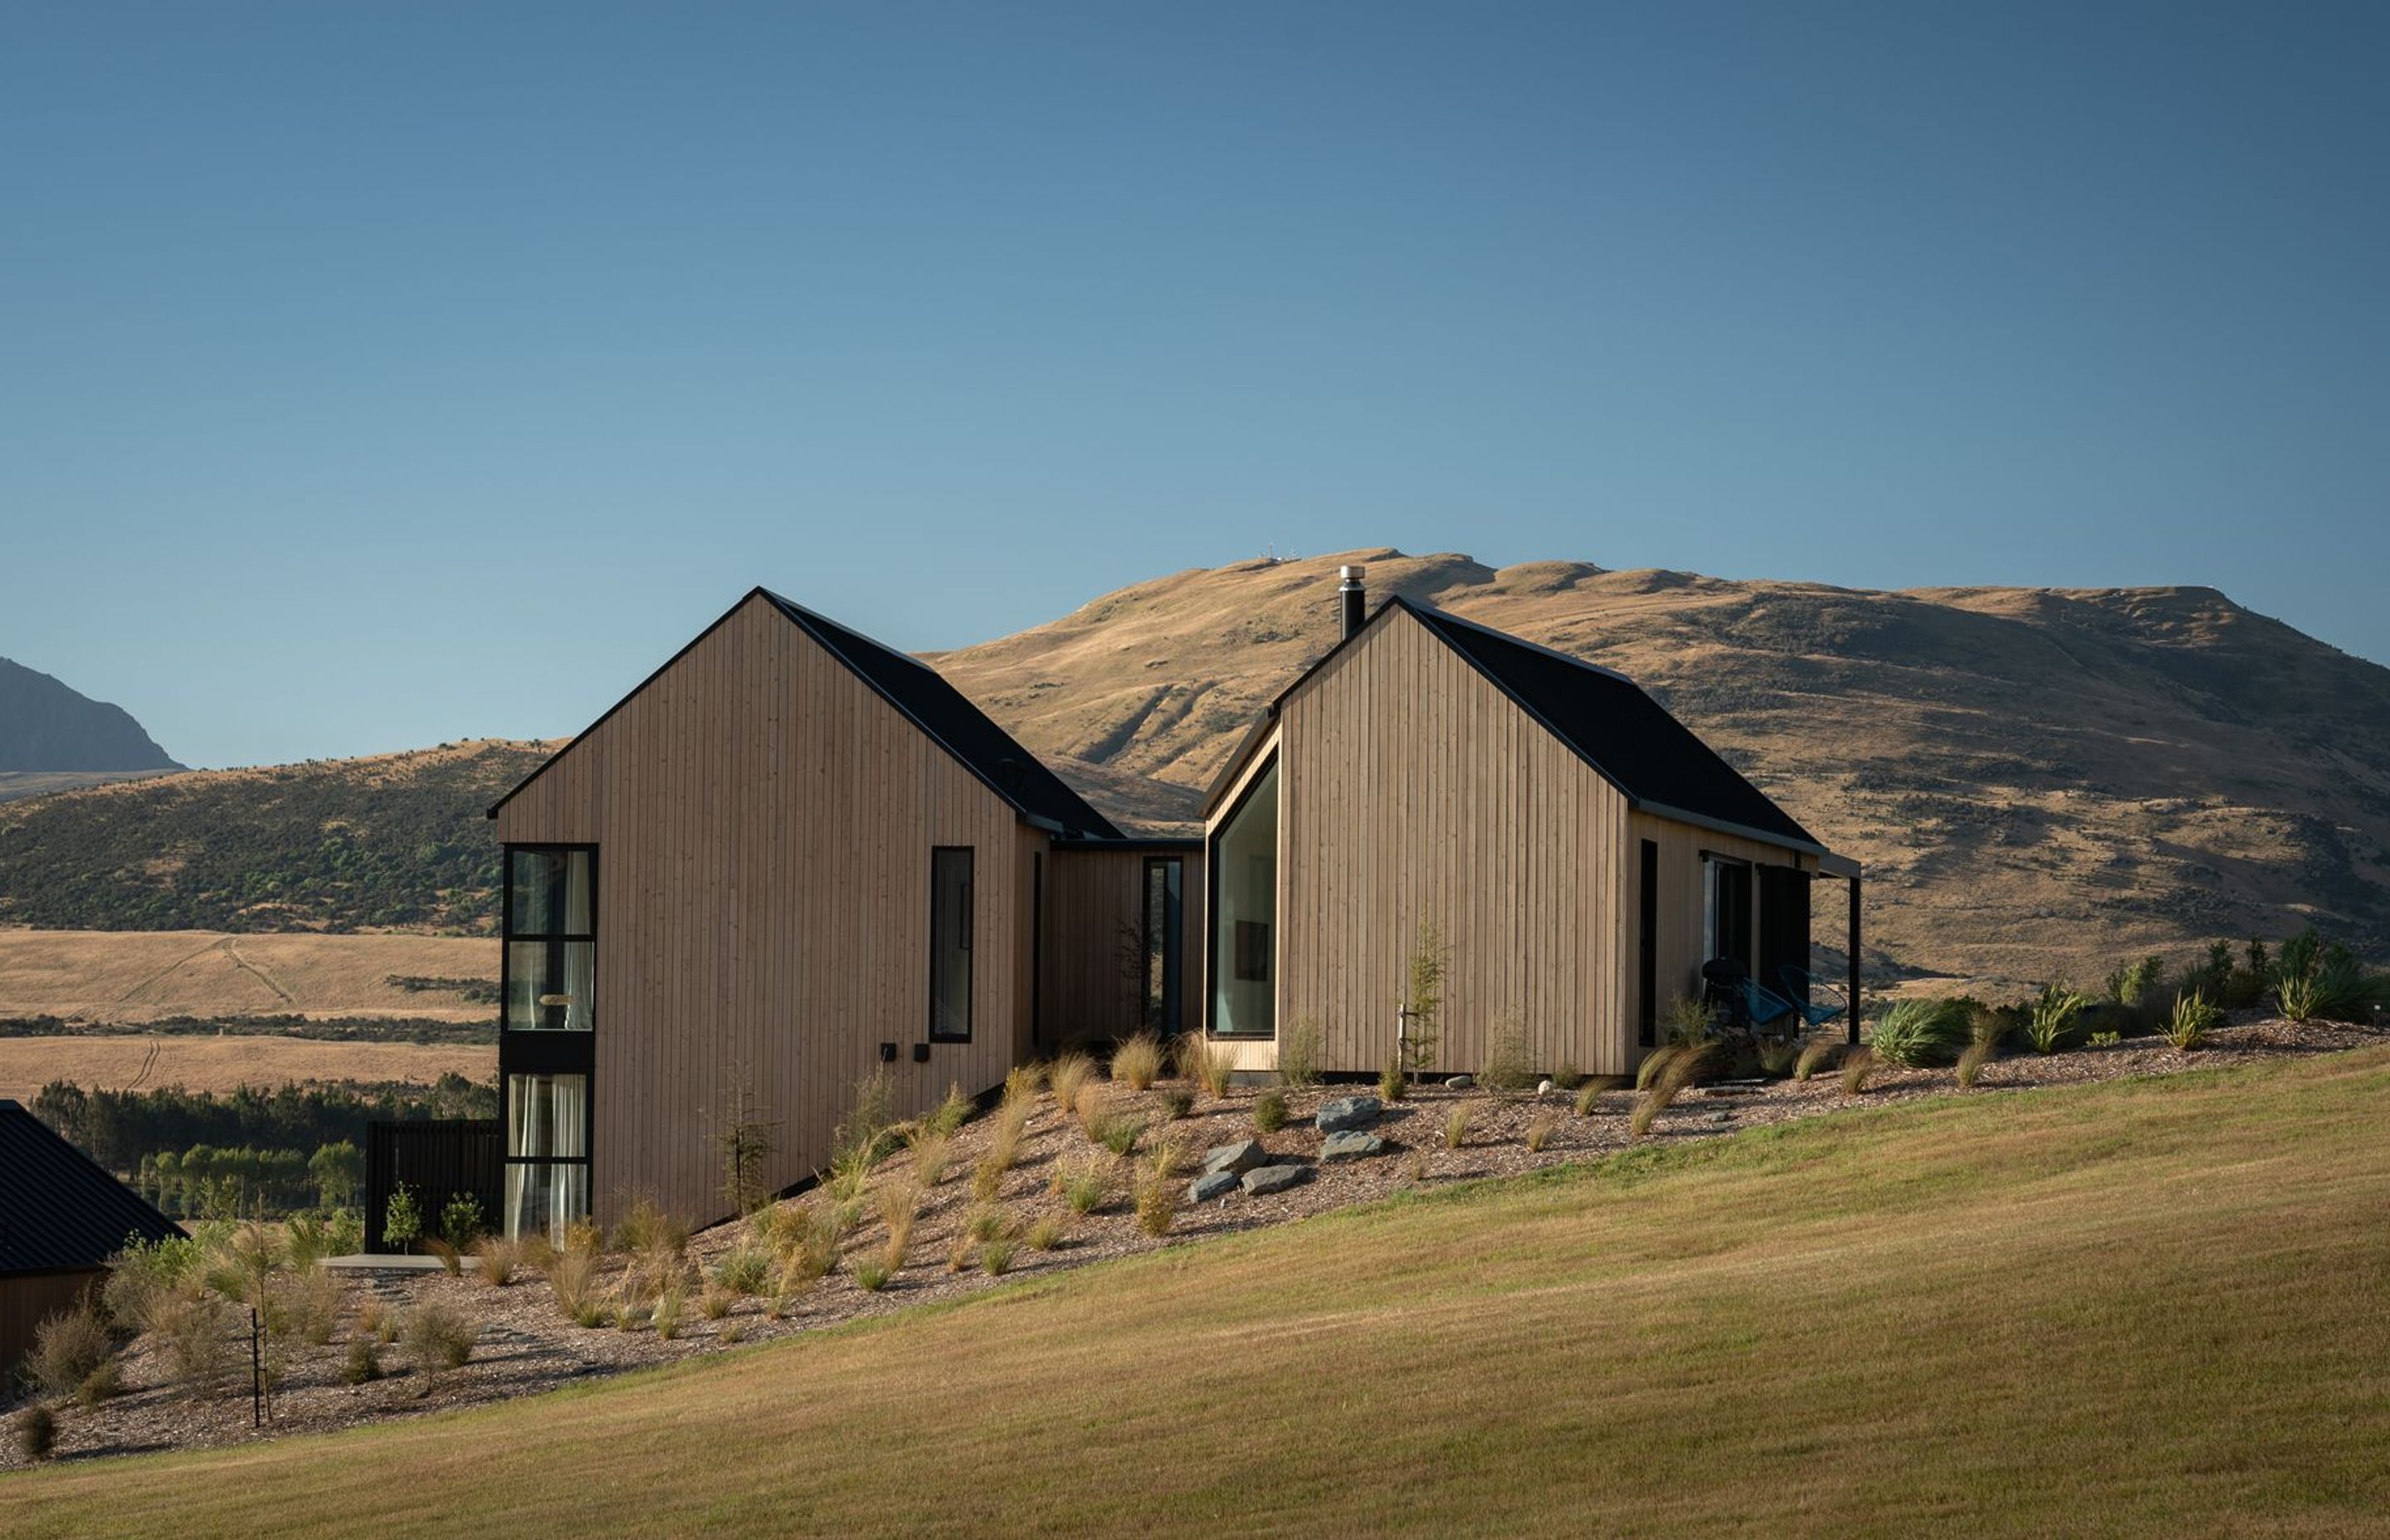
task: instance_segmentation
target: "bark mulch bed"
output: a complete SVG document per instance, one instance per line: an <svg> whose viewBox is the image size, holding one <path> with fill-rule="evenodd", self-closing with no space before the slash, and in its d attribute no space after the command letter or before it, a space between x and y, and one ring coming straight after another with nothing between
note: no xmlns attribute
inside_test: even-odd
<svg viewBox="0 0 2390 1540"><path fill-rule="evenodd" d="M1181 1207L1172 1232L1158 1239L1141 1232L1123 1179L1095 1213L1071 1217L1066 1239L1047 1253L1018 1244L1007 1277L948 1268L949 1250L975 1210L971 1169L996 1121L983 1114L953 1136L951 1161L918 1218L908 1263L881 1292L863 1290L844 1263L774 1321L761 1298L742 1297L721 1321L705 1320L692 1290L678 1340L664 1341L650 1326L581 1328L560 1315L546 1279L528 1270L502 1289L466 1275L368 1275L346 1282L339 1331L328 1346L297 1348L269 1429L252 1430L243 1341L238 1386L193 1400L175 1392L157 1346L140 1339L121 1354L124 1392L94 1407L61 1406L57 1457L71 1458L228 1444L482 1404L726 1349L726 1326L747 1343L765 1341L1128 1254L1299 1219L1385 1196L1407 1186L1502 1176L1626 1149L1633 1091L1607 1090L1591 1116L1576 1116L1571 1096L1501 1097L1428 1084L1371 1129L1389 1142L1384 1155L1320 1166L1313 1113L1323 1099L1374 1089L1341 1084L1286 1092L1288 1126L1262 1138L1274 1158L1312 1165L1314 1178L1283 1193ZM1845 1097L1831 1073L1802 1084L1780 1080L1733 1097L1690 1093L1655 1121L1651 1140L1687 1140L1893 1101L2142 1076L2362 1046L2390 1036L2370 1028L2254 1019L2219 1031L2189 1058L2151 1038L2041 1057L2016 1055L1987 1065L1975 1089L1960 1091L1950 1070L1878 1069L1860 1097ZM453 1305L480 1328L472 1360L427 1382L400 1344L383 1349L389 1378L354 1387L340 1380L360 1306L370 1299L396 1316L430 1301ZM1043 1093L998 1200L1022 1229L1045 1213L1069 1212L1047 1187L1057 1158L1098 1149ZM1161 1088L1142 1094L1113 1085L1114 1104L1148 1120L1141 1153L1162 1136L1177 1140L1196 1162L1207 1148L1254 1136L1253 1106L1262 1088L1238 1087L1221 1100L1200 1096L1190 1117L1170 1120ZM726 1223L691 1238L690 1257L708 1270L741 1238L741 1226ZM845 1244L845 1259L880 1251L885 1231L867 1201L868 1217ZM1458 1149L1445 1148L1446 1118L1459 1102L1474 1106L1473 1125ZM875 1174L872 1185L910 1180L910 1155L901 1152ZM1544 1149L1526 1149L1528 1126L1545 1115L1556 1118ZM13 1437L0 1446L0 1469L25 1463ZM625 1265L610 1255L600 1289Z"/></svg>

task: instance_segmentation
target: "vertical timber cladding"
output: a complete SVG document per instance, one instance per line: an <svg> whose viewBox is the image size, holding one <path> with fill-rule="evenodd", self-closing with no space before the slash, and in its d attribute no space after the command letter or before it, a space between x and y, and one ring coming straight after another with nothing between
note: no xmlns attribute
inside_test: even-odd
<svg viewBox="0 0 2390 1540"><path fill-rule="evenodd" d="M773 1187L791 1185L822 1164L854 1082L879 1063L879 1044L894 1043L899 1116L927 1110L953 1082L973 1094L996 1084L1027 1045L1031 860L1046 838L894 707L758 595L704 636L498 810L498 837L506 842L588 841L599 846L592 1200L602 1224L641 1193L692 1219L723 1212L714 1134L735 1084L749 1087L777 1147L765 1173ZM913 1045L928 1041L931 850L939 845L974 847L972 1040L932 1045L928 1064L913 1062Z"/></svg>
<svg viewBox="0 0 2390 1540"><path fill-rule="evenodd" d="M1056 844L1047 865L1039 1051L1049 1054L1089 1039L1111 1039L1142 1031L1143 986L1136 965L1143 939L1145 865L1151 858L1181 861L1180 1019L1162 1031L1164 1036L1200 1028L1202 1022L1204 851L1200 843L1186 846L1110 842L1100 845Z"/></svg>
<svg viewBox="0 0 2390 1540"><path fill-rule="evenodd" d="M1664 1022L1670 1002L1678 995L1699 998L1704 934L1703 861L1704 853L1746 860L1756 866L1792 866L1814 875L1818 863L1813 855L1638 811L1631 815L1634 838L1654 841L1659 851L1659 891L1654 1012ZM1755 939L1765 934L1768 918L1758 911L1765 882L1755 880L1750 885L1754 913L1752 933ZM1770 990L1780 989L1773 977L1761 980Z"/></svg>
<svg viewBox="0 0 2390 1540"><path fill-rule="evenodd" d="M1633 1062L1634 915L1638 867L1625 795L1407 612L1392 609L1286 699L1281 710L1284 801L1279 1028L1310 1017L1323 1029L1323 1068L1374 1072L1390 1053L1409 957L1421 920L1435 920L1449 950L1438 1069L1475 1070L1497 1020L1515 1013L1539 1069L1568 1062L1592 1073L1624 1073Z"/></svg>

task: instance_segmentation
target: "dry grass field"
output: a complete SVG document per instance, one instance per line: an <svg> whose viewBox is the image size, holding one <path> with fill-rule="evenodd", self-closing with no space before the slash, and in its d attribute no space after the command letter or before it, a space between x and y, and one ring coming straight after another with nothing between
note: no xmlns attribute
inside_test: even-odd
<svg viewBox="0 0 2390 1540"><path fill-rule="evenodd" d="M1913 1102L1393 1200L1268 1230L1189 1244L669 1368L467 1413L189 1455L75 1463L0 1478L0 1532L14 1535L452 1534L460 1524L514 1534L1500 1534L2314 1536L2383 1534L2390 1480L2390 1143L2379 1136L2390 1047L2153 1080Z"/></svg>
<svg viewBox="0 0 2390 1540"><path fill-rule="evenodd" d="M494 939L403 934L332 935L300 933L227 935L210 931L90 931L0 929L0 1018L53 1016L71 1021L136 1023L178 1016L211 1018L250 1015L399 1016L461 1021L488 1020L494 1007L468 1004L456 993L405 991L388 982L392 977L496 980L499 957Z"/></svg>
<svg viewBox="0 0 2390 1540"><path fill-rule="evenodd" d="M152 1089L178 1085L189 1091L229 1092L244 1084L268 1088L289 1082L349 1080L430 1084L450 1071L482 1083L495 1077L495 1046L320 1041L265 1035L59 1036L0 1037L0 1097L27 1101L51 1080L67 1080L89 1089Z"/></svg>

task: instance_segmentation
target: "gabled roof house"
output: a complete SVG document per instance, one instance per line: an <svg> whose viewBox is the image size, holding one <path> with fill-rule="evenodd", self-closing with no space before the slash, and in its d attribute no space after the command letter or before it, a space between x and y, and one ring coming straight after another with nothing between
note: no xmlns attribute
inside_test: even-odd
<svg viewBox="0 0 2390 1540"><path fill-rule="evenodd" d="M1808 880L1838 867L1818 841L1625 678L1399 597L1366 615L1358 569L1348 569L1343 640L1281 693L1212 788L1201 840L1129 838L928 665L758 587L491 809L505 853L500 1067L506 1224L515 1234L616 1216L637 1195L694 1219L725 1212L715 1133L741 1099L774 1126L765 1186L784 1189L821 1167L855 1080L885 1065L903 1116L927 1110L952 1085L983 1094L1015 1063L1075 1041L1202 1029L1233 1047L1241 1068L1269 1070L1285 1024L1316 1021L1330 1072L1375 1072L1393 1046L1407 955L1423 920L1441 927L1451 954L1443 1063L1473 1069L1496 1020L1515 1017L1544 1064L1620 1072L1650 1044L1667 995L1696 990L1699 964L1724 954L1763 977L1808 960Z"/></svg>
<svg viewBox="0 0 2390 1540"><path fill-rule="evenodd" d="M178 1226L12 1098L0 1098L0 1384L10 1375L32 1345L35 1329L45 1317L71 1307L82 1293L105 1280L108 1259L132 1240L152 1242L182 1234Z"/></svg>

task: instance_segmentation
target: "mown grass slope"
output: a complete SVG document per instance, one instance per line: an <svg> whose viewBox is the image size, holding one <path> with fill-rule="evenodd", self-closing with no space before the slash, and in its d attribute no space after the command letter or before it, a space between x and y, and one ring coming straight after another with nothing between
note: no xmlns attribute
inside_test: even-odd
<svg viewBox="0 0 2390 1540"><path fill-rule="evenodd" d="M0 1534L2379 1534L2390 1499L2390 1047L2253 1070L1907 1105L1410 1200L1085 1271L963 1303L473 1414L208 1455L92 1464L0 1480Z"/></svg>

